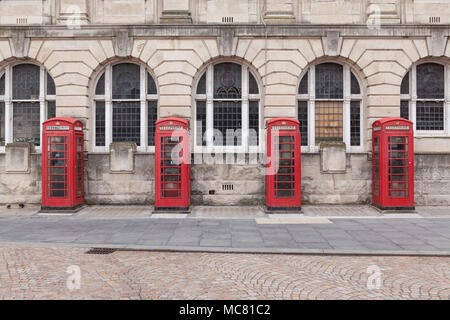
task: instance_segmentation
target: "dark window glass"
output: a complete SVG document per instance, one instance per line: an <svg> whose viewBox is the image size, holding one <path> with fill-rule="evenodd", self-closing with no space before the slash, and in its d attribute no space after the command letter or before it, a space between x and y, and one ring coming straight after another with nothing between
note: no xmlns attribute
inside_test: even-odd
<svg viewBox="0 0 450 320"><path fill-rule="evenodd" d="M14 142L28 142L33 143L37 146L41 145L40 144L40 102L22 102L18 103L13 103L13 138Z"/></svg>
<svg viewBox="0 0 450 320"><path fill-rule="evenodd" d="M241 92L242 88L241 83L241 66L237 64L231 63L222 63L214 66L214 98L223 99L232 99L241 98Z"/></svg>
<svg viewBox="0 0 450 320"><path fill-rule="evenodd" d="M112 75L113 80L112 93L112 99L140 99L140 67L137 65L128 63L124 63L113 66Z"/></svg>
<svg viewBox="0 0 450 320"><path fill-rule="evenodd" d="M199 146L205 146L206 144L206 140L204 139L206 130L206 102L204 101L197 101L196 104L196 144Z"/></svg>
<svg viewBox="0 0 450 320"><path fill-rule="evenodd" d="M315 106L315 131L316 143L327 141L342 141L343 137L343 103L339 101L316 101Z"/></svg>
<svg viewBox="0 0 450 320"><path fill-rule="evenodd" d="M439 64L431 63L425 63L417 66L417 97L420 99L444 99L444 66Z"/></svg>
<svg viewBox="0 0 450 320"><path fill-rule="evenodd" d="M300 82L298 93L301 94L308 94L308 73L306 73L303 77Z"/></svg>
<svg viewBox="0 0 450 320"><path fill-rule="evenodd" d="M353 73L354 72L350 72L351 74L351 94L359 94L361 93L360 88L358 81Z"/></svg>
<svg viewBox="0 0 450 320"><path fill-rule="evenodd" d="M54 81L52 77L47 73L47 95L56 95L56 90Z"/></svg>
<svg viewBox="0 0 450 320"><path fill-rule="evenodd" d="M96 101L95 114L96 119L95 120L95 124L96 146L105 146L105 102L103 101Z"/></svg>
<svg viewBox="0 0 450 320"><path fill-rule="evenodd" d="M409 120L409 101L407 100L401 100L400 109L400 117L405 119Z"/></svg>
<svg viewBox="0 0 450 320"><path fill-rule="evenodd" d="M258 94L259 92L258 85L256 81L256 80L251 72L249 72L249 94Z"/></svg>
<svg viewBox="0 0 450 320"><path fill-rule="evenodd" d="M154 146L155 144L155 132L157 117L157 101L148 101L148 112L147 116L148 126L148 145L150 146Z"/></svg>
<svg viewBox="0 0 450 320"><path fill-rule="evenodd" d="M214 133L214 144L219 146L223 145L232 146L236 146L241 145L242 111L241 101L215 101L213 108L213 127L215 131L217 130L221 132L221 137Z"/></svg>
<svg viewBox="0 0 450 320"><path fill-rule="evenodd" d="M303 146L307 146L308 144L308 102L306 101L298 101L298 117L301 135L301 145Z"/></svg>
<svg viewBox="0 0 450 320"><path fill-rule="evenodd" d="M5 144L5 107L4 102L0 102L0 146L4 146Z"/></svg>
<svg viewBox="0 0 450 320"><path fill-rule="evenodd" d="M416 130L444 130L444 109L443 102L425 101L416 101Z"/></svg>
<svg viewBox="0 0 450 320"><path fill-rule="evenodd" d="M13 99L20 100L39 100L40 80L40 69L38 66L30 64L22 64L13 67Z"/></svg>
<svg viewBox="0 0 450 320"><path fill-rule="evenodd" d="M55 101L48 101L47 104L47 119L50 119L56 117L56 108Z"/></svg>
<svg viewBox="0 0 450 320"><path fill-rule="evenodd" d="M97 84L95 92L96 95L104 95L105 93L105 73L103 73L101 77L99 79L97 83Z"/></svg>
<svg viewBox="0 0 450 320"><path fill-rule="evenodd" d="M156 95L157 93L157 89L156 84L152 76L148 73L147 74L147 94L152 95Z"/></svg>
<svg viewBox="0 0 450 320"><path fill-rule="evenodd" d="M409 94L409 72L407 72L407 73L404 77L402 81L401 86L400 93L403 94Z"/></svg>
<svg viewBox="0 0 450 320"><path fill-rule="evenodd" d="M343 98L343 66L338 64L332 63L323 63L315 66L315 74L316 96L317 99L339 99Z"/></svg>
<svg viewBox="0 0 450 320"><path fill-rule="evenodd" d="M113 142L135 142L139 147L140 143L140 102L113 102L113 115L112 132L112 136Z"/></svg>
<svg viewBox="0 0 450 320"><path fill-rule="evenodd" d="M351 146L360 146L361 125L360 116L360 101L351 101L350 110L350 138Z"/></svg>
<svg viewBox="0 0 450 320"><path fill-rule="evenodd" d="M249 136L249 145L252 146L257 146L259 143L259 101L250 101L249 104L249 131L250 129Z"/></svg>
<svg viewBox="0 0 450 320"><path fill-rule="evenodd" d="M0 78L0 95L4 95L5 93L5 75L2 75Z"/></svg>
<svg viewBox="0 0 450 320"><path fill-rule="evenodd" d="M199 94L206 94L206 72L205 72L200 79L197 86L197 90L196 93Z"/></svg>

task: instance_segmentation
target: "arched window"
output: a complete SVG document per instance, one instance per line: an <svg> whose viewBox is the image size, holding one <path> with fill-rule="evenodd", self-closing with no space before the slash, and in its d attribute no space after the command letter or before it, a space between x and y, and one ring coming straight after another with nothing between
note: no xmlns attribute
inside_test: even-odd
<svg viewBox="0 0 450 320"><path fill-rule="evenodd" d="M196 103L196 110L195 141L197 150L203 146L216 147L220 148L224 147L228 150L245 151L243 152L257 150L260 143L260 130L261 125L260 112L260 96L257 82L253 74L249 71L247 66L229 62L224 62L213 65L209 65L197 84L195 97Z"/></svg>
<svg viewBox="0 0 450 320"><path fill-rule="evenodd" d="M139 151L154 151L154 141L155 123L157 119L157 101L158 97L156 84L153 78L144 66L132 63L121 63L107 66L105 70L99 77L96 85L94 99L94 151L108 151L110 142L135 142Z"/></svg>
<svg viewBox="0 0 450 320"><path fill-rule="evenodd" d="M41 126L43 121L55 117L56 113L55 102L55 85L53 80L43 67L33 64L25 63L23 64L9 65L0 71L0 147L3 151L5 144L13 142L29 142L34 144L39 152L40 149L41 133Z"/></svg>
<svg viewBox="0 0 450 320"><path fill-rule="evenodd" d="M321 63L321 64L310 66L301 79L298 90L298 118L300 125L302 137L301 142L303 151L317 151L320 142L334 141L345 142L347 147L347 151L361 151L362 147L362 94L358 79L348 66L335 63Z"/></svg>
<svg viewBox="0 0 450 320"><path fill-rule="evenodd" d="M405 76L402 81L400 90L401 96L400 113L401 117L413 121L416 133L419 135L436 134L448 134L449 129L445 122L446 117L449 113L449 103L445 100L448 84L446 75L449 72L444 65L436 63L422 63L424 64L414 65L410 71Z"/></svg>

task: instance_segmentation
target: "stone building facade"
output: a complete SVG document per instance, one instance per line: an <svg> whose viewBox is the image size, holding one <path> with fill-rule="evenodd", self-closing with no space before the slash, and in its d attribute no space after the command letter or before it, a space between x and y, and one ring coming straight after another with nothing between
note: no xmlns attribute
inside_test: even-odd
<svg viewBox="0 0 450 320"><path fill-rule="evenodd" d="M171 116L181 117L190 120L192 148L192 203L211 205L264 204L264 177L261 173L262 163L253 159L265 152L264 122L273 117L291 117L299 119L302 127L302 195L304 203L367 203L371 197L371 124L380 117L403 116L413 121L415 129L415 204L450 205L450 2L445 0L79 0L0 0L0 203L39 203L41 198L40 132L42 121L54 116L67 116L79 119L85 124L86 150L85 177L87 203L130 204L152 204L154 197L154 120ZM218 147L207 130L254 129L258 132L256 141L251 142L244 136ZM217 155L223 151L233 163L221 162ZM213 150L215 157L205 157L203 151Z"/></svg>

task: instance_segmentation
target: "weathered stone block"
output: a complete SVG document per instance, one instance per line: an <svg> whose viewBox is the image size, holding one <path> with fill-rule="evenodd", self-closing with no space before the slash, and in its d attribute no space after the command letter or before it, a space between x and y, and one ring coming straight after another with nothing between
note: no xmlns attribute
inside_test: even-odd
<svg viewBox="0 0 450 320"><path fill-rule="evenodd" d="M7 144L5 148L6 156L5 171L9 173L30 173L30 161L31 163L30 155L35 145L28 143L16 142L14 143Z"/></svg>
<svg viewBox="0 0 450 320"><path fill-rule="evenodd" d="M320 143L321 165L321 171L324 173L346 173L346 147L344 143L337 142L335 143Z"/></svg>
<svg viewBox="0 0 450 320"><path fill-rule="evenodd" d="M137 147L135 143L122 142L110 143L110 171L113 173L134 173L134 156Z"/></svg>

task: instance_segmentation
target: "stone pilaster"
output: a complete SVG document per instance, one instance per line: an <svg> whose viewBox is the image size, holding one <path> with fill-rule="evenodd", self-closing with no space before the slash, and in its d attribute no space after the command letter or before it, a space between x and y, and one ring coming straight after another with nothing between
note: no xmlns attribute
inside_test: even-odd
<svg viewBox="0 0 450 320"><path fill-rule="evenodd" d="M189 10L189 0L163 0L163 9L160 18L160 23L175 24L188 24L192 23L192 19L191 14Z"/></svg>

